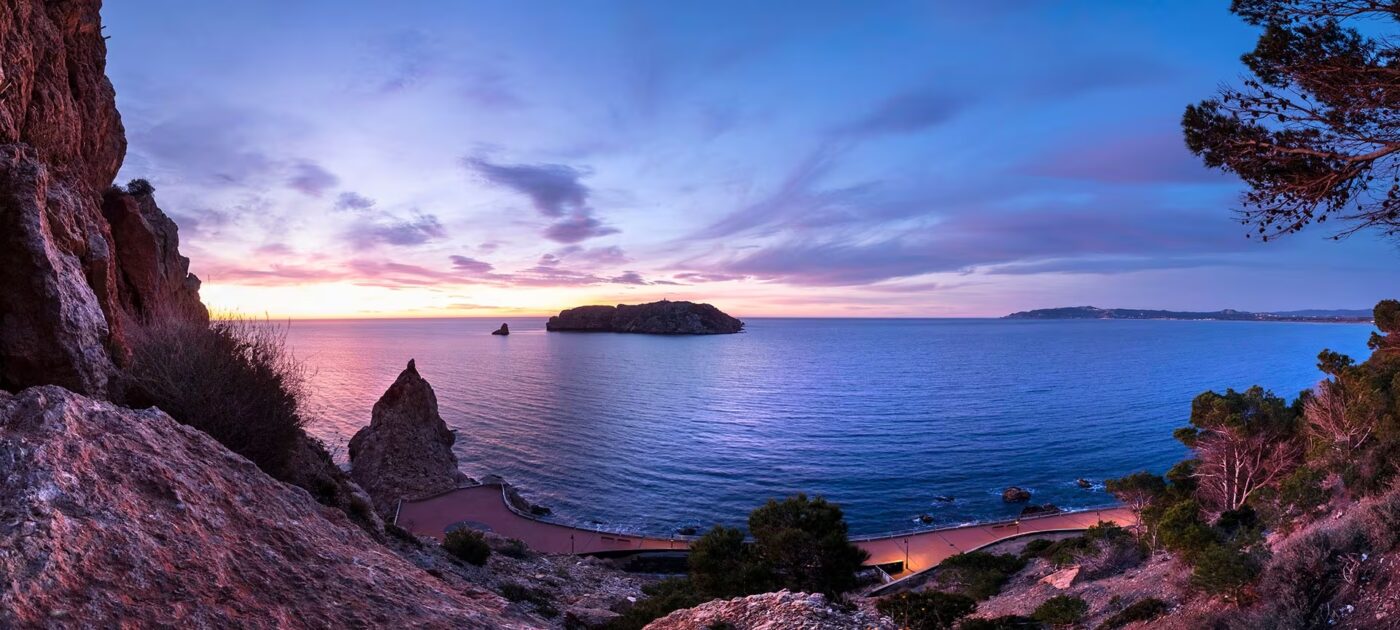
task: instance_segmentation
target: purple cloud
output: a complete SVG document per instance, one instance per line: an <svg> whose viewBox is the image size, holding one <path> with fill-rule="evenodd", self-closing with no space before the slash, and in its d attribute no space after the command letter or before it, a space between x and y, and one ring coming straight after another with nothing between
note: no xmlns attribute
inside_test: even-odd
<svg viewBox="0 0 1400 630"><path fill-rule="evenodd" d="M716 265L713 273L745 275L803 285L833 286L856 285L937 272L965 272L994 265L1041 264L1047 260L1091 258L1108 256L1176 259L1238 251L1249 245L1226 226L1217 213L1144 208L1133 211L1106 209L1047 209L1011 214L989 212L954 215L934 226L873 240L838 238L815 240L791 239Z"/></svg>
<svg viewBox="0 0 1400 630"><path fill-rule="evenodd" d="M341 193L337 198L334 208L339 211L351 211L366 210L374 206L376 202L372 199L362 195L353 191L347 191Z"/></svg>
<svg viewBox="0 0 1400 630"><path fill-rule="evenodd" d="M517 165L496 164L481 158L464 158L463 164L494 184L508 188L528 197L536 209L545 217L556 218L586 210L590 190L580 181L585 173L572 167L559 164Z"/></svg>
<svg viewBox="0 0 1400 630"><path fill-rule="evenodd" d="M1228 182L1228 178L1207 168L1187 150L1178 131L1130 135L1119 135L1058 146L1031 159L1025 168L1027 173L1039 176L1116 183L1167 183Z"/></svg>
<svg viewBox="0 0 1400 630"><path fill-rule="evenodd" d="M540 214L555 221L546 228L543 235L554 242L570 244L605 235L617 233L617 229L607 226L593 216L594 211L588 203L591 190L579 180L587 173L569 166L558 164L516 165L496 164L482 158L463 158L463 165L492 183L525 195Z"/></svg>
<svg viewBox="0 0 1400 630"><path fill-rule="evenodd" d="M862 134L911 133L918 132L948 121L965 108L967 99L941 90L925 88L893 95L877 105L873 110L861 118L839 129L844 132Z"/></svg>
<svg viewBox="0 0 1400 630"><path fill-rule="evenodd" d="M446 230L436 216L415 211L409 219L401 219L388 215L375 219L362 220L353 224L345 234L346 241L358 249L367 249L378 245L413 246L446 238Z"/></svg>
<svg viewBox="0 0 1400 630"><path fill-rule="evenodd" d="M450 258L454 269L473 274L484 274L492 271L493 267L490 263L459 255L452 255Z"/></svg>
<svg viewBox="0 0 1400 630"><path fill-rule="evenodd" d="M291 173L287 181L289 187L306 195L314 197L320 197L329 189L339 184L339 178L316 163L306 160L300 160L293 164Z"/></svg>
<svg viewBox="0 0 1400 630"><path fill-rule="evenodd" d="M585 215L575 215L555 221L544 232L545 237L560 243L576 243L593 238L618 233L617 229L607 226L594 217Z"/></svg>
<svg viewBox="0 0 1400 630"><path fill-rule="evenodd" d="M611 278L610 282L617 284L644 285L652 284L645 280L639 273L632 271L627 271L622 274Z"/></svg>

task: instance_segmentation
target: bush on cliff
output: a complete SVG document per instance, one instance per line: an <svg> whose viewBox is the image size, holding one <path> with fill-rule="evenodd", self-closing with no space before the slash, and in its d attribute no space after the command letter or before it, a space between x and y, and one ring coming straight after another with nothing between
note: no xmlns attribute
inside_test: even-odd
<svg viewBox="0 0 1400 630"><path fill-rule="evenodd" d="M1069 626L1077 623L1084 617L1088 610L1088 604L1082 599L1078 597L1061 595L1050 598L1035 609L1031 616L1035 620L1054 626Z"/></svg>
<svg viewBox="0 0 1400 630"><path fill-rule="evenodd" d="M126 373L126 402L135 407L157 406L175 419L209 434L229 449L247 458L274 477L284 478L289 455L302 434L304 402L306 398L307 369L286 348L284 327L266 321L233 318L205 325L154 316L151 323L136 328L131 335L132 358Z"/></svg>
<svg viewBox="0 0 1400 630"><path fill-rule="evenodd" d="M943 630L953 628L956 622L975 611L977 606L976 601L969 597L959 594L934 591L908 592L880 599L876 605L877 610L882 614L891 618L902 628L910 630Z"/></svg>
<svg viewBox="0 0 1400 630"><path fill-rule="evenodd" d="M820 497L809 499L802 493L781 501L771 500L751 513L748 523L750 532L754 538L754 554L761 567L772 574L777 587L802 592L823 593L834 600L857 585L856 573L868 557L866 553L849 542L848 531L841 508Z"/></svg>
<svg viewBox="0 0 1400 630"><path fill-rule="evenodd" d="M450 531L444 536L442 547L453 556L472 565L481 566L485 564L491 554L491 548L480 531L462 528Z"/></svg>
<svg viewBox="0 0 1400 630"><path fill-rule="evenodd" d="M1009 578L1025 566L1027 560L1010 554L993 554L985 552L973 551L954 555L946 559L939 565L935 578L938 583L978 600L986 599L997 594Z"/></svg>

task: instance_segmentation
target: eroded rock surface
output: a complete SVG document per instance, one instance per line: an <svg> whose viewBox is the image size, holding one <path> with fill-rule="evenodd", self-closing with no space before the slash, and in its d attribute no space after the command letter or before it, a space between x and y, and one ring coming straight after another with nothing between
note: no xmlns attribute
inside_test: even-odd
<svg viewBox="0 0 1400 630"><path fill-rule="evenodd" d="M450 490L472 481L460 472L452 447L456 438L439 415L436 397L431 386L418 373L414 362L410 360L407 367L373 407L371 424L357 432L349 443L352 478L369 493L378 512L387 518L391 517L399 500L420 497Z"/></svg>
<svg viewBox="0 0 1400 630"><path fill-rule="evenodd" d="M547 321L546 329L550 331L595 332L608 332L673 335L726 334L742 332L743 322L724 313L710 304L664 300L647 304L608 306L585 306L565 310Z"/></svg>
<svg viewBox="0 0 1400 630"><path fill-rule="evenodd" d="M279 482L197 430L179 424L157 410L133 411L50 386L28 389L15 395L0 392L0 539L0 627L378 627L513 627L534 625L529 618L509 613L506 600L469 584L447 589L435 578L381 546L348 522L340 511L319 506L307 493Z"/></svg>
<svg viewBox="0 0 1400 630"><path fill-rule="evenodd" d="M105 74L105 48L97 0L50 2L17 0L0 5L0 184L0 388L13 391L36 384L55 384L97 396L109 396L114 375L129 353L123 332L129 315L139 316L166 301L178 312L208 318L197 298L198 280L187 274L187 262L178 256L174 226L149 197L133 200L132 212L104 213L102 195L118 172L127 146L112 87Z"/></svg>
<svg viewBox="0 0 1400 630"><path fill-rule="evenodd" d="M887 619L861 610L847 612L834 606L821 594L794 593L785 590L777 592L733 599L712 601L693 608L676 611L649 624L646 630L703 630L719 627L749 630L892 630L897 627Z"/></svg>

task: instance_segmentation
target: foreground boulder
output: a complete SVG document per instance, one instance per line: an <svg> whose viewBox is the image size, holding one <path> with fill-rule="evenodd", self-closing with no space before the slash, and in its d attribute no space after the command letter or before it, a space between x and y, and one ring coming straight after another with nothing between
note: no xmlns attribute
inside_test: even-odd
<svg viewBox="0 0 1400 630"><path fill-rule="evenodd" d="M862 611L847 611L834 606L821 594L794 593L783 590L778 592L733 599L712 601L693 608L676 611L649 624L646 630L706 630L712 628L731 628L735 630L780 629L789 630L893 630L896 626L885 618Z"/></svg>
<svg viewBox="0 0 1400 630"><path fill-rule="evenodd" d="M303 490L278 482L201 432L179 424L158 410L133 411L50 386L28 389L16 395L0 393L0 547L0 627L471 627L510 627L531 624L505 615L506 601L476 588L445 589L438 580L380 546L337 511L321 507Z"/></svg>
<svg viewBox="0 0 1400 630"><path fill-rule="evenodd" d="M546 329L550 331L605 332L675 335L728 334L741 332L745 323L724 313L712 305L682 301L674 302L664 300L641 305L585 306L565 310L547 321Z"/></svg>
<svg viewBox="0 0 1400 630"><path fill-rule="evenodd" d="M406 368L373 407L371 424L357 432L349 443L352 478L369 493L378 512L386 518L392 517L398 501L444 492L472 481L458 470L458 463L451 449L456 438L440 417L434 389L417 373L414 361L410 360Z"/></svg>
<svg viewBox="0 0 1400 630"><path fill-rule="evenodd" d="M107 396L128 350L123 332L125 315L149 312L169 296L190 316L199 317L197 282L180 262L173 224L156 207L146 187L143 199L133 200L136 212L114 215L121 225L112 225L103 210L103 195L122 165L126 143L111 84L105 75L105 45L97 0L46 1L13 0L0 7L0 96L0 323L0 389L16 390L39 384L58 384L90 395Z"/></svg>

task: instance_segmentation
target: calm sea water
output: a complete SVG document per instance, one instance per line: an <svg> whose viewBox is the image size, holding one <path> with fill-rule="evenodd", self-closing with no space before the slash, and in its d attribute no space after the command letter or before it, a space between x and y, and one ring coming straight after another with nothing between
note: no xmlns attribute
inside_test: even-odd
<svg viewBox="0 0 1400 630"><path fill-rule="evenodd" d="M370 408L411 357L436 390L443 418L459 434L455 448L464 472L474 477L498 473L568 522L665 535L685 526L742 523L749 510L767 498L805 491L842 504L855 534L909 529L921 513L943 524L1014 515L1020 508L1002 504L999 491L1011 484L1031 489L1036 501L1081 508L1112 502L1101 488L1078 489L1076 477L1100 480L1138 470L1163 471L1185 453L1169 433L1186 422L1192 397L1204 390L1259 384L1290 397L1319 380L1314 357L1325 347L1364 357L1369 325L1226 322L822 319L752 319L744 334L702 337L545 333L542 319L516 318L509 337L490 336L500 319L295 321L288 336L297 355L315 366L316 419L311 431L339 450L370 417ZM939 494L956 497L950 504L933 500Z"/></svg>

